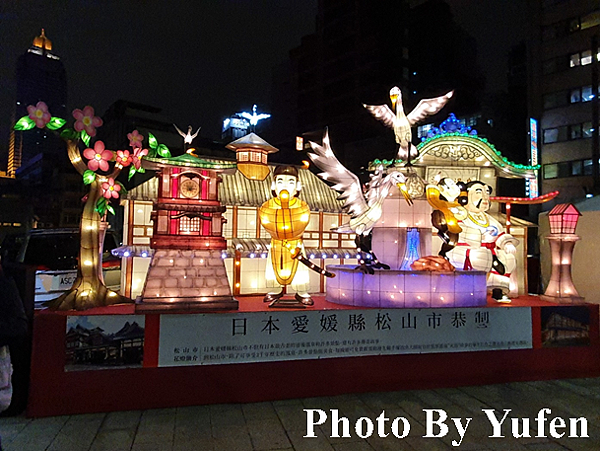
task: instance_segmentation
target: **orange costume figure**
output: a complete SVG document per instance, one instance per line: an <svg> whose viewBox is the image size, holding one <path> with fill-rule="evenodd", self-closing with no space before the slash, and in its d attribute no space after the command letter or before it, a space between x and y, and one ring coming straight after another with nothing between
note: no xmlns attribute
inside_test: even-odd
<svg viewBox="0 0 600 451"><path fill-rule="evenodd" d="M302 236L310 218L310 210L308 204L297 197L301 187L298 171L294 166L278 166L274 173L274 180L271 188L274 197L263 203L259 210L259 219L262 225L271 235L270 251L272 268L278 283L285 287L291 284L298 269L298 253L303 252ZM273 305L277 303L283 295L284 291L282 288L281 292L267 294L263 300ZM295 300L309 306L313 304L311 297L306 293L296 293Z"/></svg>
<svg viewBox="0 0 600 451"><path fill-rule="evenodd" d="M461 193L461 189L452 179L446 178L442 178L437 185L428 185L426 188L426 196L429 203L434 209L432 213L432 224L438 231L438 236L442 239L443 243L438 255L447 259L446 253L450 251L456 246L459 236L462 230L458 222L466 217L466 211L457 200Z"/></svg>

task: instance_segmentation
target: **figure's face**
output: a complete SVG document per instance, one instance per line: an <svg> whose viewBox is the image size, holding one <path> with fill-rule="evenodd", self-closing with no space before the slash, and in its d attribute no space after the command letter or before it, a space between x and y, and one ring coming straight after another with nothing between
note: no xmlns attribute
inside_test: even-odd
<svg viewBox="0 0 600 451"><path fill-rule="evenodd" d="M486 185L478 183L472 186L471 186L468 192L468 203L466 206L466 210L473 212L484 212L488 210L490 205L489 196L490 196L488 188Z"/></svg>
<svg viewBox="0 0 600 451"><path fill-rule="evenodd" d="M278 197L282 190L286 190L289 194L290 198L293 198L296 194L298 190L298 181L295 176L291 175L281 174L283 175L277 175L275 179L275 191Z"/></svg>
<svg viewBox="0 0 600 451"><path fill-rule="evenodd" d="M439 189L442 194L449 202L453 202L460 194L460 189L454 180L448 178L444 178L442 183L439 184Z"/></svg>

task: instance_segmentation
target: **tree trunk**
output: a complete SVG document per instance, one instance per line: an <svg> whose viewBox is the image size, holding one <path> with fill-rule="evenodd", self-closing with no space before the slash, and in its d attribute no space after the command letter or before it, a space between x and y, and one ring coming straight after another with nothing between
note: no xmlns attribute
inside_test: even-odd
<svg viewBox="0 0 600 451"><path fill-rule="evenodd" d="M108 289L104 284L102 270L102 252L100 238L106 225L102 225L100 216L96 210L96 205L102 194L102 176L98 176L90 185L90 191L83 212L80 224L80 244L77 277L70 290L48 303L49 308L59 310L85 310L91 308L122 303L132 303L132 300ZM68 142L69 156L76 169L81 172L78 162L72 155L75 150L80 154L73 142Z"/></svg>

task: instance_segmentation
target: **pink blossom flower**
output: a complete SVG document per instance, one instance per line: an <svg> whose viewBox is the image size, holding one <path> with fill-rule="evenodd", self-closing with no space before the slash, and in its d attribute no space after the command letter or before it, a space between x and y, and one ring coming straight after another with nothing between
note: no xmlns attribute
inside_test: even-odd
<svg viewBox="0 0 600 451"><path fill-rule="evenodd" d="M141 148L144 137L144 136L140 134L137 130L135 130L131 133L127 134L127 136L130 142L130 146L134 149Z"/></svg>
<svg viewBox="0 0 600 451"><path fill-rule="evenodd" d="M92 137L96 135L96 127L100 127L103 123L102 119L94 115L94 110L91 106L87 106L82 110L76 108L73 112L73 116L76 120L74 127L76 131L80 131L85 130L88 135Z"/></svg>
<svg viewBox="0 0 600 451"><path fill-rule="evenodd" d="M38 128L43 128L50 122L51 118L51 114L49 113L47 105L43 102L39 101L36 106L30 105L27 108L29 118L33 120Z"/></svg>
<svg viewBox="0 0 600 451"><path fill-rule="evenodd" d="M148 155L148 149L146 149L136 148L132 157L132 160L134 165L137 170L139 170L141 166L141 162L142 158L146 155Z"/></svg>
<svg viewBox="0 0 600 451"><path fill-rule="evenodd" d="M89 160L87 164L88 168L93 171L100 169L103 171L108 171L109 168L108 161L112 158L113 154L110 150L106 150L103 141L96 141L94 145L94 149L88 148L84 150L83 155L85 158Z"/></svg>
<svg viewBox="0 0 600 451"><path fill-rule="evenodd" d="M119 184L115 184L115 180L113 178L109 178L108 181L103 183L102 186L103 191L103 195L106 199L117 198L119 197L119 191L121 190L121 186Z"/></svg>
<svg viewBox="0 0 600 451"><path fill-rule="evenodd" d="M129 151L127 150L117 150L116 155L117 153L116 162L119 164L124 167L125 167L129 166L132 162L132 156L131 156Z"/></svg>

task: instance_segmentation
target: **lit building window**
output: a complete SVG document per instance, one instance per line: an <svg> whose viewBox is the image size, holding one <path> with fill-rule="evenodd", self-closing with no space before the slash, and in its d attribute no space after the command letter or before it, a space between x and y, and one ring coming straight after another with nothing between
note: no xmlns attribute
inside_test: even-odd
<svg viewBox="0 0 600 451"><path fill-rule="evenodd" d="M431 130L433 127L433 123L429 123L431 124L425 124L417 127L417 132L418 138L426 137L429 130Z"/></svg>
<svg viewBox="0 0 600 451"><path fill-rule="evenodd" d="M190 218L184 215L180 220L179 224L181 233L199 233L201 229L201 221L199 217Z"/></svg>
<svg viewBox="0 0 600 451"><path fill-rule="evenodd" d="M238 217L237 238L257 238L257 216L255 208L248 208L238 207Z"/></svg>
<svg viewBox="0 0 600 451"><path fill-rule="evenodd" d="M593 86L590 85L582 87L581 97L581 101L584 102L592 101L593 97L592 87Z"/></svg>
<svg viewBox="0 0 600 451"><path fill-rule="evenodd" d="M570 56L570 67L580 66L580 55L579 53L575 53Z"/></svg>
<svg viewBox="0 0 600 451"><path fill-rule="evenodd" d="M585 65L591 64L592 60L592 55L591 50L589 50L582 52L581 55L580 63L582 66Z"/></svg>

